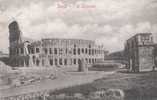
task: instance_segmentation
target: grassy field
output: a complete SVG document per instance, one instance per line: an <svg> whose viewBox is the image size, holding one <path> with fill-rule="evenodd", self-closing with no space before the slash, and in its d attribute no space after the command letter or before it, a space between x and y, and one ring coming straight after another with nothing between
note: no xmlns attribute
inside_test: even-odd
<svg viewBox="0 0 157 100"><path fill-rule="evenodd" d="M60 90L55 91L55 93L83 93L84 95L88 95L90 92L95 91L102 88L105 89L111 89L109 88L116 89L122 89L124 91L125 95L125 100L157 100L157 72L135 73L130 73L118 72L114 74L109 76L109 77L96 80L92 83L78 86L67 88Z"/></svg>

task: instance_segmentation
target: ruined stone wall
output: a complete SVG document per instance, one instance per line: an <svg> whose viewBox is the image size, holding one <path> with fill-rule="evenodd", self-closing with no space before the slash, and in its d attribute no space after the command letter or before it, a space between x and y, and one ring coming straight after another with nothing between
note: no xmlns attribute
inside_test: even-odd
<svg viewBox="0 0 157 100"><path fill-rule="evenodd" d="M95 45L96 44L92 41L88 40L70 39L43 39L40 41L36 41L32 43L27 44L27 46L24 45L26 45L25 42L20 44L18 44L15 46L13 46L15 49L14 55L12 56L11 57L12 62L14 62L14 66L20 66L18 67L27 66L78 66L78 63L79 59L84 59L84 61L88 64L93 64L97 61L100 60L104 60L105 51L102 47ZM26 48L28 49L26 52Z"/></svg>
<svg viewBox="0 0 157 100"><path fill-rule="evenodd" d="M153 69L154 64L154 60L153 55L154 57L153 52L154 47L152 46L145 46L143 47L139 47L139 67L140 69L138 70L145 71L152 71Z"/></svg>
<svg viewBox="0 0 157 100"><path fill-rule="evenodd" d="M9 24L9 41L11 45L13 42L19 43L22 42L21 39L21 33L18 23L15 21L13 21L13 22Z"/></svg>
<svg viewBox="0 0 157 100"><path fill-rule="evenodd" d="M28 41L23 41L21 36L21 32L17 22L15 21L14 21L10 24L9 25L9 38L10 44L9 48L10 58L10 62L12 66L20 66L18 67L27 66L71 66L78 65L78 60L80 59L84 59L85 62L87 62L87 64L92 64L96 62L98 60L104 60L104 55L105 52L103 47L99 46L96 45L94 41L89 40L75 39L59 39L55 38L51 39L52 38L43 39L39 41L31 42L31 43Z"/></svg>
<svg viewBox="0 0 157 100"><path fill-rule="evenodd" d="M143 71L148 70L152 70L152 66L154 66L154 57L153 53L154 47L153 37L151 33L139 33L141 34L137 34L129 39L127 41L125 45L125 52L128 63L128 65L127 65L129 70L135 72Z"/></svg>
<svg viewBox="0 0 157 100"><path fill-rule="evenodd" d="M18 66L17 60L19 60L17 58L19 51L20 53L19 48L23 48L22 45L22 40L21 33L18 23L15 21L13 21L13 22L9 24L8 29L9 27L9 56L10 60L9 58L9 64L12 66Z"/></svg>
<svg viewBox="0 0 157 100"><path fill-rule="evenodd" d="M97 61L95 60L103 60L104 58L104 49L99 47L92 41L87 40L71 39L42 39L40 43L36 43L38 42L32 43L33 54L32 52L30 55L30 57L33 61L33 65L36 66L76 66L74 65L78 66L78 63L79 59L85 59L83 60L89 64L93 64Z"/></svg>
<svg viewBox="0 0 157 100"><path fill-rule="evenodd" d="M131 71L134 71L138 69L138 60L139 62L138 55L138 49L137 42L138 44L137 39L137 38L138 37L134 36L133 37L127 40L125 47L125 51L126 59L128 62L127 68Z"/></svg>
<svg viewBox="0 0 157 100"><path fill-rule="evenodd" d="M157 44L155 44L153 52L154 58L155 67L157 67Z"/></svg>

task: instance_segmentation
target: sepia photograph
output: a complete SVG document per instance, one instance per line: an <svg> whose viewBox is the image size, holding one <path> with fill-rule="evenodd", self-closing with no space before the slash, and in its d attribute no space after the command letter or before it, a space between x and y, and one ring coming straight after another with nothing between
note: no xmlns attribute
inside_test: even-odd
<svg viewBox="0 0 157 100"><path fill-rule="evenodd" d="M0 0L0 100L157 100L157 0Z"/></svg>

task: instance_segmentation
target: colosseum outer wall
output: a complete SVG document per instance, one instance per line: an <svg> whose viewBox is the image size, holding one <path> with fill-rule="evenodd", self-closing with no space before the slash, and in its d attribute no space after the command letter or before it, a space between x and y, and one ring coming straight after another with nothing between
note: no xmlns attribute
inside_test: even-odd
<svg viewBox="0 0 157 100"><path fill-rule="evenodd" d="M20 66L18 67L27 66L71 66L78 66L78 61L79 59L83 60L88 64L93 64L98 61L104 60L104 56L106 52L104 49L104 47L96 45L94 41L89 40L77 39L68 39L50 38L42 39L38 41L30 42L32 41L27 41L23 40L23 39L19 33L20 31L19 27L18 26L17 30L12 31L12 30L13 29L9 28L10 32L10 37L12 37L12 35L18 35L16 36L20 38L15 38L13 42L15 43L10 43L10 61L12 66ZM15 27L13 25L12 23L8 26L10 27ZM12 40L12 38L8 38L10 39L11 42ZM16 21L17 25L19 24ZM20 42L16 42L20 40Z"/></svg>
<svg viewBox="0 0 157 100"><path fill-rule="evenodd" d="M31 47L32 47L30 51L32 51L29 55L31 59L30 62L34 61L33 62L32 66L73 66L78 65L78 61L79 59L83 60L82 59L88 64L93 64L97 61L99 60L103 60L104 58L104 52L103 47L98 46L92 41L88 40L70 39L42 39L40 42L36 43L37 42L31 43Z"/></svg>

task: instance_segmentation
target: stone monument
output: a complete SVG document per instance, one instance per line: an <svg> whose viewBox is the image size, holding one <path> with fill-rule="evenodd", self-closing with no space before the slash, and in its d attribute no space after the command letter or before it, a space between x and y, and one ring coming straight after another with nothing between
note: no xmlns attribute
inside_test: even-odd
<svg viewBox="0 0 157 100"><path fill-rule="evenodd" d="M87 72L88 70L87 64L86 63L83 59L79 59L78 62L78 71L81 72Z"/></svg>

